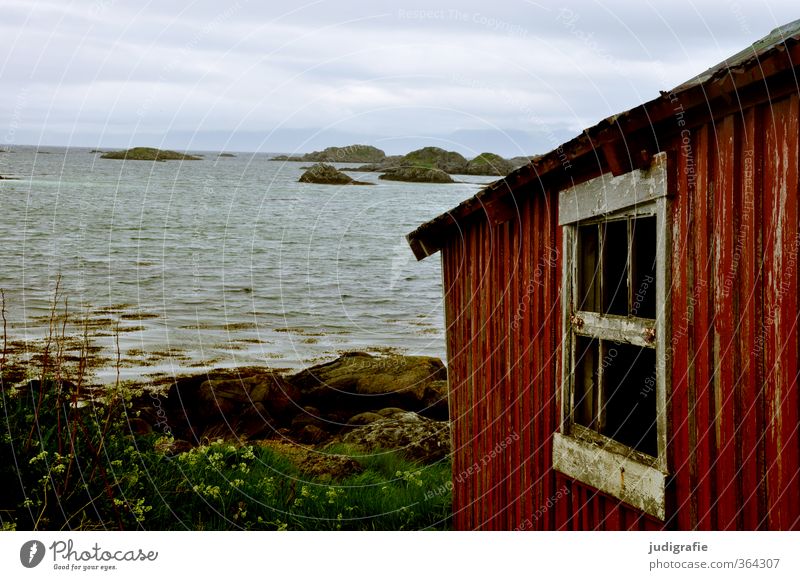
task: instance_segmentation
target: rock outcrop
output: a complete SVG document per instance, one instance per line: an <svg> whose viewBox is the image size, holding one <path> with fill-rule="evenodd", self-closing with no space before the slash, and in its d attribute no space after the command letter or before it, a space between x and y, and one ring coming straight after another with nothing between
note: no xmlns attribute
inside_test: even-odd
<svg viewBox="0 0 800 580"><path fill-rule="evenodd" d="M417 412L439 419L447 419L447 402L446 369L438 358L419 356L399 356L377 357L364 353L348 353L329 363L311 367L287 378L288 382L297 389L304 405L310 405L320 410L321 414L346 424L349 419L359 413L390 407Z"/></svg>
<svg viewBox="0 0 800 580"><path fill-rule="evenodd" d="M431 168L403 167L401 168L391 169L378 177L382 180L412 182L429 183L455 183L448 173L439 169Z"/></svg>
<svg viewBox="0 0 800 580"><path fill-rule="evenodd" d="M366 451L383 450L391 449L399 451L409 459L425 463L430 463L442 459L450 453L450 433L449 422L433 420L411 412L400 411L353 429L342 437L343 442L360 447Z"/></svg>
<svg viewBox="0 0 800 580"><path fill-rule="evenodd" d="M201 157L191 155L168 150L164 150L147 147L136 147L128 150L108 152L101 155L101 159L132 160L155 161L179 160L183 161L190 160L201 160Z"/></svg>
<svg viewBox="0 0 800 580"><path fill-rule="evenodd" d="M489 152L482 153L470 160L456 152L442 149L438 147L425 147L403 155L386 156L384 152L374 147L362 145L353 145L345 147L331 147L324 150L297 156L276 156L272 160L307 162L340 162L365 163L353 170L364 172L378 172L387 174L381 179L394 179L398 181L429 182L437 182L446 183L438 172L431 173L427 170L437 170L450 175L466 174L473 175L503 176L526 164L536 157L516 157L510 160Z"/></svg>
<svg viewBox="0 0 800 580"><path fill-rule="evenodd" d="M470 175L505 176L512 172L514 167L509 161L494 153L483 153L470 160L467 164L464 173Z"/></svg>
<svg viewBox="0 0 800 580"><path fill-rule="evenodd" d="M324 163L320 163L311 167L300 176L299 182L304 183L308 183L334 185L369 185L369 183L357 181L337 169L331 165Z"/></svg>
<svg viewBox="0 0 800 580"><path fill-rule="evenodd" d="M220 370L203 375L180 378L170 387L166 397L142 396L134 405L141 422L135 426L136 433L167 432L177 440L196 445L214 439L247 440L279 440L318 448L330 442L342 442L363 448L367 452L376 449L398 449L413 460L434 461L448 452L449 442L446 368L439 359L421 356L393 356L381 357L355 352L348 353L333 361L287 376L256 368Z"/></svg>
<svg viewBox="0 0 800 580"><path fill-rule="evenodd" d="M317 151L298 156L291 156L283 155L272 158L272 160L281 161L316 162L368 163L382 163L386 157L385 152L373 146L356 144L343 147L329 147L321 151Z"/></svg>
<svg viewBox="0 0 800 580"><path fill-rule="evenodd" d="M400 166L403 167L416 168L437 169L449 174L458 174L463 173L467 165L467 159L457 152L447 151L437 147L425 147L406 154L402 159Z"/></svg>
<svg viewBox="0 0 800 580"><path fill-rule="evenodd" d="M266 371L253 372L243 368L239 373L232 371L221 371L198 377L189 377L179 380L171 386L167 394L166 409L167 420L174 435L189 441L200 441L204 438L224 438L251 439L259 436L270 435L281 426L288 426L298 410L298 392L280 374Z"/></svg>

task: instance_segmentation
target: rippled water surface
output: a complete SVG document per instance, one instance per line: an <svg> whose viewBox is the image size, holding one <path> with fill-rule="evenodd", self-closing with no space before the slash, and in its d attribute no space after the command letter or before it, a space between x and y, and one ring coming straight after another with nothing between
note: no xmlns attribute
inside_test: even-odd
<svg viewBox="0 0 800 580"><path fill-rule="evenodd" d="M0 226L4 248L0 255L0 286L5 290L10 339L20 350L48 333L49 309L58 275L69 315L67 332L78 336L85 328L107 361L99 373L101 379L116 375L117 366L125 377L254 364L296 368L354 349L379 352L387 348L410 354L445 356L439 256L416 263L403 235L478 191L478 184L431 185L379 182L376 174L353 174L376 185L340 187L297 183L302 164L269 161L269 155L239 153L233 159L206 152L202 161L162 162L104 160L88 149L18 148L0 155L0 175L20 178L0 181ZM467 177L463 180L490 182L490 178ZM116 365L118 339L121 363Z"/></svg>

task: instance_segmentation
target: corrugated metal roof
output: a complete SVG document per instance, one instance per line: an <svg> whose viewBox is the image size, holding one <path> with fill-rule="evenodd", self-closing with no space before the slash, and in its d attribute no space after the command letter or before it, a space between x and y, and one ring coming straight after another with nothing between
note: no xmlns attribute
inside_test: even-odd
<svg viewBox="0 0 800 580"><path fill-rule="evenodd" d="M789 60L773 59L775 55L800 42L800 19L773 30L770 34L713 67L669 91L663 91L660 97L617 115L604 119L575 138L488 186L454 208L423 224L406 237L417 259L422 259L439 251L446 240L452 227L462 225L467 218L480 211L488 213L493 204L531 182L540 181L547 175L563 169L565 160L573 160L588 154L596 156L598 147L626 134L655 124L674 113L674 107L669 104L679 98L687 101L686 111L693 106L708 106L709 92L715 86L718 90L732 92L742 86L763 80L786 69L790 62L796 67L800 59L794 52ZM693 94L696 102L684 97Z"/></svg>

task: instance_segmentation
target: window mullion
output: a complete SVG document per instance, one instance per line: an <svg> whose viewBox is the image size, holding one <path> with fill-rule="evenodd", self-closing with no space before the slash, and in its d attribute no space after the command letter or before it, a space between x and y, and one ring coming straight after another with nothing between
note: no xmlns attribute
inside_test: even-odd
<svg viewBox="0 0 800 580"><path fill-rule="evenodd" d="M651 319L605 315L592 312L581 311L576 313L572 320L572 329L574 333L583 336L633 344L638 346L655 347L655 331L656 321Z"/></svg>
<svg viewBox="0 0 800 580"><path fill-rule="evenodd" d="M604 378L605 360L605 340L599 340L598 354L599 358L598 364L597 389L597 402L596 423L596 430L602 433L605 431L606 421L606 387Z"/></svg>

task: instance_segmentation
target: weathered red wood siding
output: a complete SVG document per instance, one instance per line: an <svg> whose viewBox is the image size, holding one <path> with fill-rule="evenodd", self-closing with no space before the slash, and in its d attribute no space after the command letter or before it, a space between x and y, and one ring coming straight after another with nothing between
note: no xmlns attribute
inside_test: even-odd
<svg viewBox="0 0 800 580"><path fill-rule="evenodd" d="M682 133L661 147L672 152L676 161L670 174L672 245L671 345L672 383L668 401L670 481L667 494L667 521L661 522L551 470L551 435L557 428L561 327L560 312L561 232L557 224L557 193L518 193L518 217L495 226L486 219L462 229L442 250L444 273L454 451L453 469L455 526L460 529L800 529L800 395L798 391L798 247L800 243L798 204L798 96L794 94L773 103L750 108Z"/></svg>
<svg viewBox="0 0 800 580"><path fill-rule="evenodd" d="M674 247L672 316L673 358L670 459L674 482L670 526L682 529L799 529L800 523L800 433L798 429L798 277L797 273L798 235L798 98L797 94L734 114L685 133L673 144L678 158L673 205L673 241Z"/></svg>

